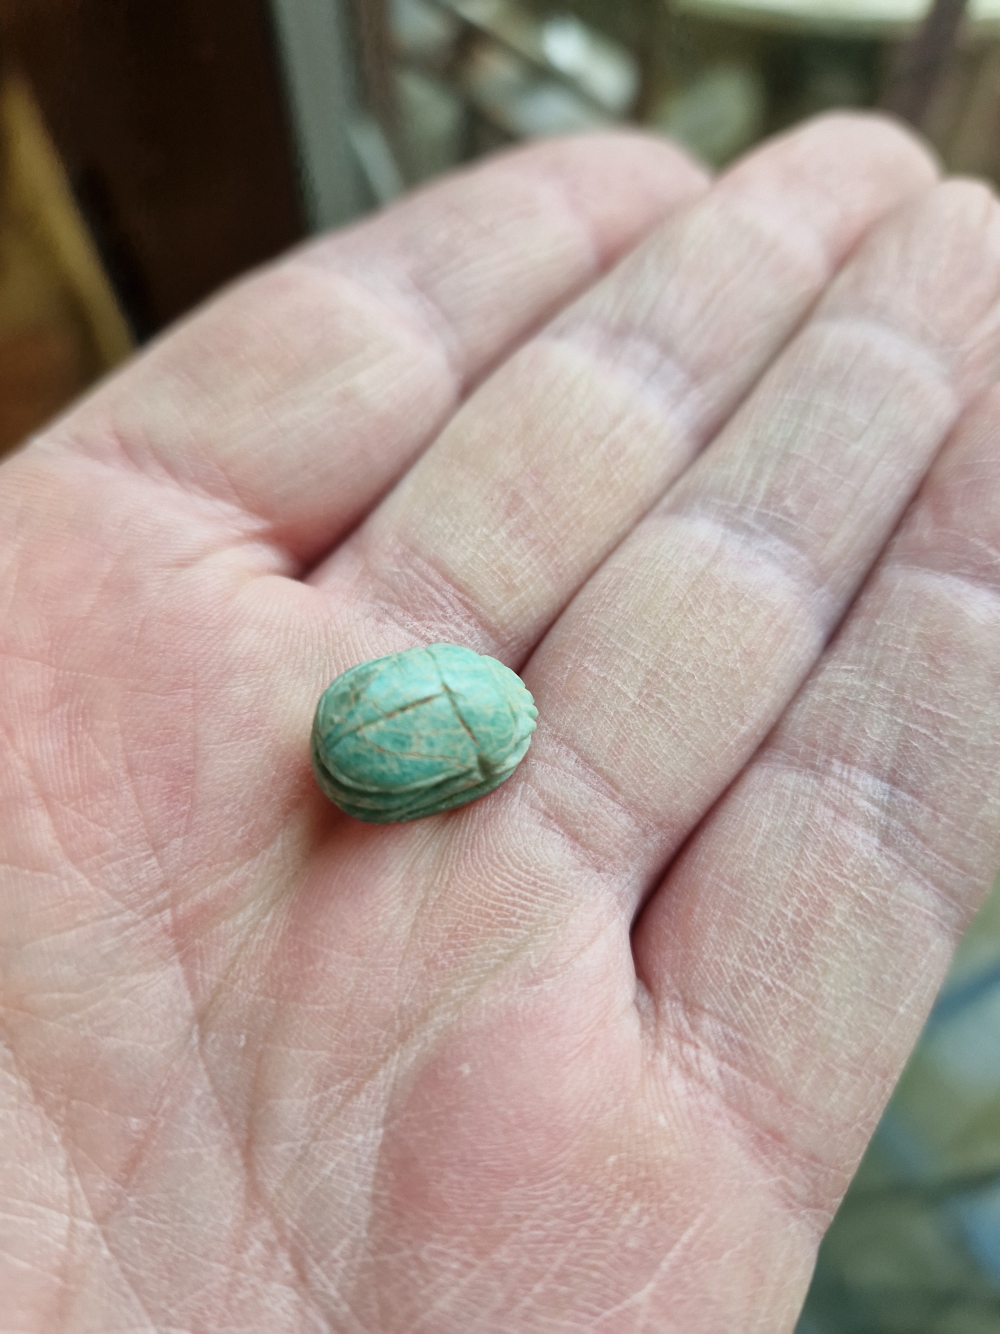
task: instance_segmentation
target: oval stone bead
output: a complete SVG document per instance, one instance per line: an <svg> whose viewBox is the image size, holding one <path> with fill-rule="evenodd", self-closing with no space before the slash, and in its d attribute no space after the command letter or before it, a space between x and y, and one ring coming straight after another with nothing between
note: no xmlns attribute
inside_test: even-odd
<svg viewBox="0 0 1000 1334"><path fill-rule="evenodd" d="M495 659L453 644L438 643L385 656L353 667L334 680L321 697L315 714L311 743L313 766L320 787L345 813L365 822L382 823L414 820L467 804L493 790L509 777L528 749L537 714L531 695L517 675Z"/></svg>

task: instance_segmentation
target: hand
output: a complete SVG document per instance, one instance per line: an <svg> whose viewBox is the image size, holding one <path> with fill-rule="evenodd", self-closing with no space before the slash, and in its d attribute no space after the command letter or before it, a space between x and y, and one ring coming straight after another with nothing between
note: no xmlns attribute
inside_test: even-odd
<svg viewBox="0 0 1000 1334"><path fill-rule="evenodd" d="M942 184L918 145L876 118L829 117L765 146L712 185L670 145L630 134L530 147L448 180L352 230L306 247L235 288L162 340L5 465L0 486L0 821L3 994L0 1327L6 1331L343 1331L355 1334L790 1331L804 1296L817 1245L916 1036L956 941L1000 860L1000 318L1000 213L982 186ZM332 677L365 658L443 639L493 654L523 673L540 711L530 755L502 789L468 808L409 825L365 827L330 806L311 778L307 740L316 699Z"/></svg>

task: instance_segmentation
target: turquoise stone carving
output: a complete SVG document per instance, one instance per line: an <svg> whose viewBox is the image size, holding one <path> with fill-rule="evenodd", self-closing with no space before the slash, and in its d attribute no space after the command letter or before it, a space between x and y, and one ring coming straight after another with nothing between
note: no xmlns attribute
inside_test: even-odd
<svg viewBox="0 0 1000 1334"><path fill-rule="evenodd" d="M532 697L518 676L496 659L453 644L439 643L396 653L357 665L336 678L322 695L315 714L311 745L313 766L320 787L340 809L363 822L384 823L414 820L461 806L492 791L510 776L527 751L538 715Z"/></svg>

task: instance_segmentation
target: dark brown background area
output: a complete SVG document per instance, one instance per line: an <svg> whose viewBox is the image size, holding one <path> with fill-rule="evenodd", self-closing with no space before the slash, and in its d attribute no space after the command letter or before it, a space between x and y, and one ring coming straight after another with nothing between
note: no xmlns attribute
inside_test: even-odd
<svg viewBox="0 0 1000 1334"><path fill-rule="evenodd" d="M0 0L0 49L5 63L26 73L133 331L141 340L233 276L279 252L304 232L293 149L270 20L264 0Z"/></svg>

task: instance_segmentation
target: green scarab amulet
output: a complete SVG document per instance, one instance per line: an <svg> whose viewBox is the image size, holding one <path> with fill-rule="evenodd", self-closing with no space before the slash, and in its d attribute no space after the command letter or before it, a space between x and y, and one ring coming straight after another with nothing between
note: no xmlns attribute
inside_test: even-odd
<svg viewBox="0 0 1000 1334"><path fill-rule="evenodd" d="M439 643L392 654L357 665L336 678L320 698L313 725L311 745L313 766L320 787L340 809L360 820L375 823L410 821L461 806L488 793L508 778L528 750L537 715L532 696L517 675L497 660L453 644Z"/></svg>

